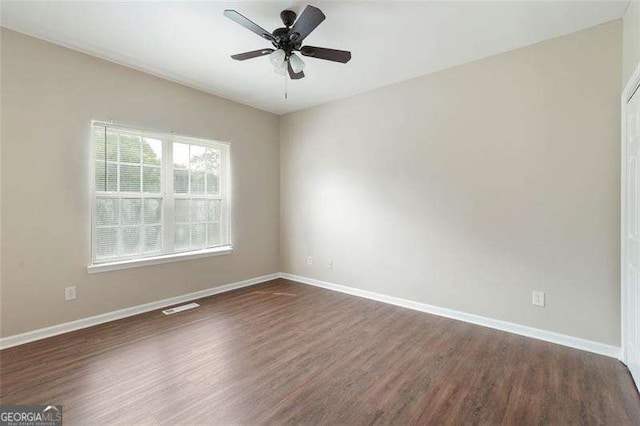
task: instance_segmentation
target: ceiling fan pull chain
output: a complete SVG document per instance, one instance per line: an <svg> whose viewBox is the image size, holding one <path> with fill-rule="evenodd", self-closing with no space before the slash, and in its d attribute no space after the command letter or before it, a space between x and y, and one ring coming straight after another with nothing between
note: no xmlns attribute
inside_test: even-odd
<svg viewBox="0 0 640 426"><path fill-rule="evenodd" d="M285 92L284 97L286 101L288 98L287 81L288 79L286 74L284 75L285 85Z"/></svg>

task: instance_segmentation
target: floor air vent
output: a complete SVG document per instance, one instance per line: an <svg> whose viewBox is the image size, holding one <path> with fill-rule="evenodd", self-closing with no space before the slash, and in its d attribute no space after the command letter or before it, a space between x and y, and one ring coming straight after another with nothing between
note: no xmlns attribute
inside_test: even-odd
<svg viewBox="0 0 640 426"><path fill-rule="evenodd" d="M179 312L195 308L199 306L199 304L195 303L190 303L188 304L179 306L165 310L161 311L166 315L170 315Z"/></svg>

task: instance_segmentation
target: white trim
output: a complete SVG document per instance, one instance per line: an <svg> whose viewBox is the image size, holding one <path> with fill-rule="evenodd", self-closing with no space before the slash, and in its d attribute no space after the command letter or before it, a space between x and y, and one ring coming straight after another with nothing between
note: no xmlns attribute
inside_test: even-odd
<svg viewBox="0 0 640 426"><path fill-rule="evenodd" d="M0 350L89 327L190 301L281 278L326 289L369 299L414 310L491 328L598 354L620 359L621 348L580 338L499 320L386 295L327 282L315 279L287 273L275 273L267 275L162 300L107 313L11 336L0 338Z"/></svg>
<svg viewBox="0 0 640 426"><path fill-rule="evenodd" d="M414 310L428 313L520 335L561 345L619 359L621 354L620 348L597 342L513 323L458 311L391 296L327 282L315 279L287 273L280 273L282 278L318 287L369 299Z"/></svg>
<svg viewBox="0 0 640 426"><path fill-rule="evenodd" d="M125 269L137 267L155 265L179 261L196 259L206 257L225 255L229 254L233 252L233 246L221 246L207 249L178 253L174 253L151 257L104 263L88 265L87 268L88 273L98 273Z"/></svg>
<svg viewBox="0 0 640 426"><path fill-rule="evenodd" d="M626 282L627 256L626 248L627 238L626 220L627 194L627 189L626 185L627 173L626 162L627 164L626 147L627 144L626 137L627 104L636 90L640 90L640 64L638 64L634 72L628 81L621 95L621 190L621 220L620 227L621 237L620 241L621 247L621 318L621 354L620 359L626 366L627 362L626 327L627 303L627 286Z"/></svg>
<svg viewBox="0 0 640 426"><path fill-rule="evenodd" d="M89 273L121 269L128 267L141 266L185 259L203 257L203 253L214 255L225 254L220 247L209 247L208 226L205 229L205 243L202 249L196 248L190 257L175 251L174 243L175 224L175 199L183 199L221 200L221 217L217 223L220 228L221 243L230 248L233 245L229 222L233 215L229 203L229 187L231 178L228 165L230 161L230 142L205 139L171 133L162 133L104 121L92 120L90 133L91 195L91 264L88 268ZM120 202L124 197L137 198L161 198L161 232L162 244L159 250L149 253L139 253L124 255L118 252L113 256L97 259L96 199L100 197L118 198ZM221 162L219 181L220 188L217 194L210 194L206 191L202 194L191 193L191 164L188 168L189 184L187 193L175 194L173 187L173 146L175 142L214 149L220 152ZM151 166L160 170L161 185L159 193L144 192L144 187L139 187L140 191L120 191L120 165L131 164L140 168L141 185L143 185L143 175L145 167L143 156L143 145L140 145L140 163L128 163L120 160L120 136L126 134L157 139L162 142L162 160L159 166ZM115 191L102 190L98 191L95 186L96 142L96 128L100 133L104 127L104 132L110 131L116 133L118 139L117 146L117 161L107 161L106 157L104 162L116 164L118 177ZM117 225L108 227L120 233L123 225L120 218ZM141 231L146 227L143 221L137 225ZM208 225L216 222L207 220L199 223ZM195 224L190 215L189 225ZM107 163L104 171L107 173ZM190 246L192 236L190 232Z"/></svg>
<svg viewBox="0 0 640 426"><path fill-rule="evenodd" d="M152 311L178 304L198 299L273 280L280 277L279 273L271 274L229 284L214 287L204 290L166 299L123 309L56 325L11 336L0 338L0 350L55 336L77 330Z"/></svg>

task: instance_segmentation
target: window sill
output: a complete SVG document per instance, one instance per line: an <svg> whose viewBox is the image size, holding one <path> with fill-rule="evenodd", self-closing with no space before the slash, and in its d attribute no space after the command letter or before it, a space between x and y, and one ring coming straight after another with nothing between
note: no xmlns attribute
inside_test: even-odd
<svg viewBox="0 0 640 426"><path fill-rule="evenodd" d="M233 250L233 246L224 246L214 248L187 252L170 254L146 258L113 262L88 265L87 268L88 273L98 273L125 269L137 267L154 265L193 259L230 254Z"/></svg>

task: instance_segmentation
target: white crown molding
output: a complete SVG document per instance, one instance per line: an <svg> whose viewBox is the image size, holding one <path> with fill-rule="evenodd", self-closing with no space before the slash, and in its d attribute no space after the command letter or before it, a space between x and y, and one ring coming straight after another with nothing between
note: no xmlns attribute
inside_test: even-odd
<svg viewBox="0 0 640 426"><path fill-rule="evenodd" d="M55 336L77 330L86 328L124 318L147 312L198 299L273 280L280 277L279 272L242 281L214 287L208 289L145 304L135 306L111 312L64 323L7 337L0 338L0 350Z"/></svg>
<svg viewBox="0 0 640 426"><path fill-rule="evenodd" d="M431 314L508 332L569 347L619 359L621 355L621 348L580 338L535 328L445 308L359 289L292 274L286 273L280 273L282 278L330 290L348 294Z"/></svg>

